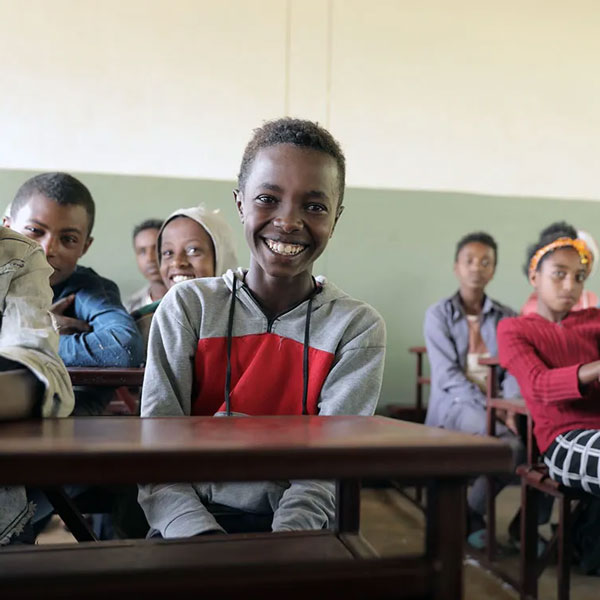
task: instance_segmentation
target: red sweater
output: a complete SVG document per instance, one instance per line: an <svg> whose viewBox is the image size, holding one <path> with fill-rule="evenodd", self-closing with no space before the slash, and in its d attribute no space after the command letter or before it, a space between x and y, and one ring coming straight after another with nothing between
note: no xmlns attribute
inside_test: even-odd
<svg viewBox="0 0 600 600"><path fill-rule="evenodd" d="M581 365L600 359L600 310L591 308L570 313L559 323L554 323L536 314L504 319L498 325L497 333L499 358L501 365L509 370L517 379L523 396L534 421L534 432L540 451L545 452L557 435L575 429L600 429L600 383L596 381L586 386L580 386L578 380L578 370Z"/></svg>

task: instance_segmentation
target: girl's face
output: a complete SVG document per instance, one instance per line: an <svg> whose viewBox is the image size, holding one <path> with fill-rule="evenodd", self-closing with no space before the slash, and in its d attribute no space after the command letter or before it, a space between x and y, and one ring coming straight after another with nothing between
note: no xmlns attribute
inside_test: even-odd
<svg viewBox="0 0 600 600"><path fill-rule="evenodd" d="M311 272L313 263L325 249L342 209L339 205L339 177L337 164L331 156L319 151L297 147L291 144L280 144L259 150L254 159L243 190L235 193L236 204L244 227L245 237L251 252L250 270L275 278L291 278Z"/></svg>
<svg viewBox="0 0 600 600"><path fill-rule="evenodd" d="M495 270L495 254L494 249L489 246L479 242L470 242L461 248L459 252L455 263L454 270L456 276L460 284L461 289L483 290L493 277Z"/></svg>
<svg viewBox="0 0 600 600"><path fill-rule="evenodd" d="M160 273L164 283L168 289L179 282L197 278L215 276L215 254L212 240L204 228L194 220L184 216L175 218L166 225L161 235L160 264Z"/></svg>
<svg viewBox="0 0 600 600"><path fill-rule="evenodd" d="M587 267L581 263L579 253L573 248L566 247L556 250L542 260L540 268L529 277L530 282L536 290L538 297L538 312L544 316L561 317L570 311L580 298L588 272Z"/></svg>

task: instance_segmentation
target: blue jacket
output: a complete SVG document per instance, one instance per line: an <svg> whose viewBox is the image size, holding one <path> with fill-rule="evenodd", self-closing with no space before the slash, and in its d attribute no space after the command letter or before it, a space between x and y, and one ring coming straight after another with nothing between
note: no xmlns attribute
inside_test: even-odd
<svg viewBox="0 0 600 600"><path fill-rule="evenodd" d="M425 318L424 331L431 376L431 387L425 424L435 426L443 426L448 409L455 402L475 403L485 410L486 397L479 387L468 379L465 374L469 340L469 331L466 316L458 292L454 296L447 298L428 308ZM517 315L512 309L486 296L482 310L481 335L491 356L497 356L497 345L496 330L498 323L502 318ZM503 369L499 369L499 385L504 397L510 398L520 396L519 388L515 378Z"/></svg>
<svg viewBox="0 0 600 600"><path fill-rule="evenodd" d="M59 354L67 366L97 367L137 367L144 361L143 343L135 322L122 305L119 290L115 283L98 275L93 269L78 266L68 279L52 288L54 295L53 302L75 293L75 300L69 309L65 312L65 316L73 317L87 322L93 330L89 332L60 336L59 345Z"/></svg>

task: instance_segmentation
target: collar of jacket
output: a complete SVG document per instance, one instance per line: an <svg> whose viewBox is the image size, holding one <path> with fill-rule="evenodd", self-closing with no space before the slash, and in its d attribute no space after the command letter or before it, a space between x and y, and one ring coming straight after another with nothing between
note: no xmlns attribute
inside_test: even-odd
<svg viewBox="0 0 600 600"><path fill-rule="evenodd" d="M457 291L454 296L452 296L450 300L452 305L453 310L452 317L455 322L465 317L465 312L461 301L459 292ZM484 294L484 301L482 309L482 315L486 315L492 311L496 310L496 304L491 298Z"/></svg>

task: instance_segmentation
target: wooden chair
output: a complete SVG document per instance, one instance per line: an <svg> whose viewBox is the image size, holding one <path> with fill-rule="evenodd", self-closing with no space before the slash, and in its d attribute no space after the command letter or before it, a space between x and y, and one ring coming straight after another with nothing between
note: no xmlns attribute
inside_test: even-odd
<svg viewBox="0 0 600 600"><path fill-rule="evenodd" d="M430 377L424 375L423 368L423 357L427 352L426 346L414 346L409 348L409 352L415 355L416 359L415 381L414 394L414 406L408 406L401 404L396 404L388 405L387 410L387 416L413 422L422 423L425 421L426 410L423 399L423 387L431 383Z"/></svg>
<svg viewBox="0 0 600 600"><path fill-rule="evenodd" d="M522 398L505 399L498 396L497 377L498 361L496 357L479 360L480 364L486 364L489 369L487 383L487 431L489 435L495 435L496 410L509 410L526 417L526 449L527 463L516 468L521 481L521 527L520 580L515 587L519 590L521 599L537 599L538 587L538 580L553 556L557 552L557 600L569 600L570 572L572 556L572 547L570 533L573 520L580 510L580 500L585 498L586 494L563 486L549 477L548 470L541 458L533 432L533 420ZM542 556L538 556L538 507L541 492L547 494L557 499L559 503L558 526ZM492 564L496 553L495 524L495 504L493 479L488 477L487 510L487 560Z"/></svg>

